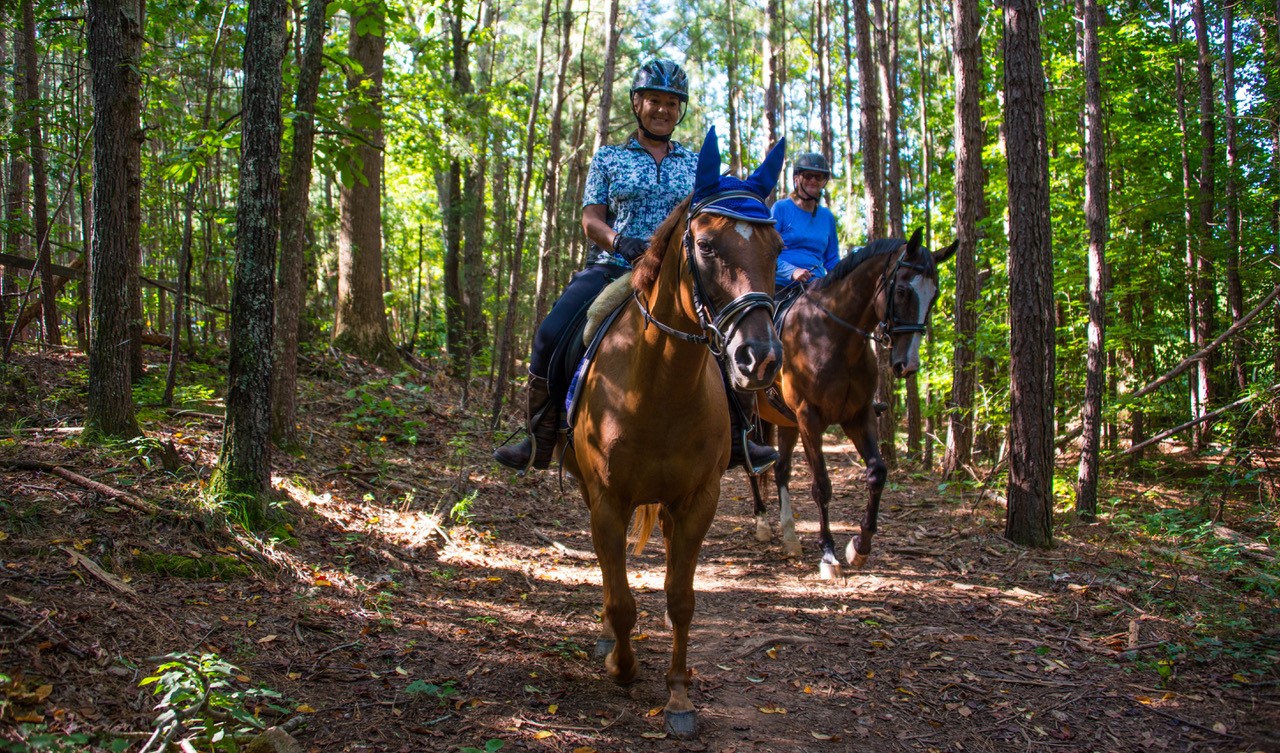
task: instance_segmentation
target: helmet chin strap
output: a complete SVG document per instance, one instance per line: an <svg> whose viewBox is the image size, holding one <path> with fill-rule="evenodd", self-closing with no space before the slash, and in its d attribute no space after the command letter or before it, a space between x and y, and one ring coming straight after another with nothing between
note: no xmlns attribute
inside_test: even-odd
<svg viewBox="0 0 1280 753"><path fill-rule="evenodd" d="M805 201L816 201L820 199L821 195L821 191L815 196L808 193L803 187L803 181L796 180L794 184L795 190Z"/></svg>
<svg viewBox="0 0 1280 753"><path fill-rule="evenodd" d="M633 98L633 115L636 120L638 128L645 137L652 140L660 142L668 142L672 139L674 131L665 135L656 134L648 130L644 125L640 117L638 108L635 104L635 100ZM684 119L688 111L687 104L681 103L680 111L680 116L676 124L677 127Z"/></svg>
<svg viewBox="0 0 1280 753"><path fill-rule="evenodd" d="M638 128L646 138L660 142L669 142L673 135L670 133L663 135L656 134L646 129L638 116L637 118Z"/></svg>

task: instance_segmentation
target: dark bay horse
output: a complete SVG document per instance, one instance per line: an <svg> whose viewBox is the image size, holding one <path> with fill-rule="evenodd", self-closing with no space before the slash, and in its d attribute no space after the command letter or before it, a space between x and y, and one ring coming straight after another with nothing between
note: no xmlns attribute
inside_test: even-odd
<svg viewBox="0 0 1280 753"><path fill-rule="evenodd" d="M666 679L670 697L664 709L666 730L676 738L696 735L696 713L687 693L692 677L687 665L688 636L695 605L693 581L700 548L717 509L722 476L731 458L729 409L718 355L737 389L760 390L774 382L783 354L772 323L774 267L781 243L762 200L775 185L785 149L780 143L748 181L719 176L719 152L713 128L700 154L696 190L659 228L632 276L633 297L602 341L596 356L582 376L571 440L563 464L577 479L589 512L593 543L603 578L602 634L596 647L610 676L621 685L633 681L639 665L630 638L636 622L636 604L629 588L626 565L627 526L635 513L634 551L641 551L658 519L665 542L667 615L672 629L672 656Z"/></svg>
<svg viewBox="0 0 1280 753"><path fill-rule="evenodd" d="M762 419L777 426L780 459L774 470L779 497L784 553L792 557L800 555L800 544L796 536L788 486L796 441L803 438L805 455L813 477L811 491L820 511L821 576L830 579L842 573L829 525L828 507L832 488L823 453L823 434L828 426L839 424L865 461L869 496L859 534L851 539L844 553L850 565L861 568L870 554L887 468L880 454L873 401L878 381L877 359L871 343L874 338L891 347L891 363L895 375L900 378L918 371L920 345L938 289L938 266L954 254L958 242L935 254L922 247L919 229L910 240L880 239L844 257L829 274L806 289L787 313L780 330L785 360L778 385L786 410L761 397L758 402ZM756 511L757 540L768 541L772 534L758 493Z"/></svg>

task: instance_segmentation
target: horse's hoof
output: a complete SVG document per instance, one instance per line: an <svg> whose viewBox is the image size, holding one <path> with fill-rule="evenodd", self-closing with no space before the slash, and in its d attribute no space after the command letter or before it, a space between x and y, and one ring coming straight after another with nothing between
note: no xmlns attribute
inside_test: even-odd
<svg viewBox="0 0 1280 753"><path fill-rule="evenodd" d="M697 719L695 710L673 712L668 710L664 714L664 724L666 732L672 737L685 740L696 738L697 732Z"/></svg>
<svg viewBox="0 0 1280 753"><path fill-rule="evenodd" d="M801 556L802 552L802 546L798 540L786 541L784 540L782 547L784 558L797 558Z"/></svg>
<svg viewBox="0 0 1280 753"><path fill-rule="evenodd" d="M616 641L612 639L602 638L598 638L594 651L594 659L602 659L606 658L616 645Z"/></svg>
<svg viewBox="0 0 1280 753"><path fill-rule="evenodd" d="M842 566L837 562L824 562L820 562L820 578L824 580L835 580L842 577Z"/></svg>
<svg viewBox="0 0 1280 753"><path fill-rule="evenodd" d="M772 539L772 531L767 521L757 519L756 524L755 537L758 543L769 543Z"/></svg>
<svg viewBox="0 0 1280 753"><path fill-rule="evenodd" d="M850 540L846 548L845 555L846 560L854 569L860 569L864 567L869 559L870 555L857 552L856 544L857 538Z"/></svg>

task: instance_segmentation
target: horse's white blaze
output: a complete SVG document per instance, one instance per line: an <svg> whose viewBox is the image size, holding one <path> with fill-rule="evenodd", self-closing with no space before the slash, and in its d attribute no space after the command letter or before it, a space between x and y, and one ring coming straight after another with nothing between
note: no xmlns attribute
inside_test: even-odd
<svg viewBox="0 0 1280 753"><path fill-rule="evenodd" d="M737 233L746 240L750 240L754 232L752 225L744 221L739 221L735 224L734 228Z"/></svg>
<svg viewBox="0 0 1280 753"><path fill-rule="evenodd" d="M917 314L917 324L924 324L928 311L928 305L933 299L937 292L937 286L934 282L923 275L920 275L911 279L909 285L916 294L919 307Z"/></svg>

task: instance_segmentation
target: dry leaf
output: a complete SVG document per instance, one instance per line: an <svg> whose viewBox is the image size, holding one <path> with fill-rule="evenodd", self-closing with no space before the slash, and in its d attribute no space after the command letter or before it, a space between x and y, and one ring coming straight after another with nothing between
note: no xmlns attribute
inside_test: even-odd
<svg viewBox="0 0 1280 753"><path fill-rule="evenodd" d="M772 659L777 659L778 651L778 646L774 646L765 651L767 656Z"/></svg>
<svg viewBox="0 0 1280 753"><path fill-rule="evenodd" d="M816 739L822 741L828 741L833 739L831 735L826 734L817 732L810 732L811 736Z"/></svg>
<svg viewBox="0 0 1280 753"><path fill-rule="evenodd" d="M662 713L662 707L652 707L646 714L647 717L655 717Z"/></svg>
<svg viewBox="0 0 1280 753"><path fill-rule="evenodd" d="M533 735L534 740L540 740L549 738L554 736L556 734L549 730L540 730Z"/></svg>
<svg viewBox="0 0 1280 753"><path fill-rule="evenodd" d="M298 705L294 710L299 713L315 713L316 709L305 703Z"/></svg>
<svg viewBox="0 0 1280 753"><path fill-rule="evenodd" d="M410 673L401 666L397 666L395 669L396 674L403 676L408 676Z"/></svg>
<svg viewBox="0 0 1280 753"><path fill-rule="evenodd" d="M35 696L38 702L44 702L53 691L53 686L50 684L46 684L38 687L35 691Z"/></svg>
<svg viewBox="0 0 1280 753"><path fill-rule="evenodd" d="M572 753L597 753L596 749L586 746L580 746L572 750Z"/></svg>
<svg viewBox="0 0 1280 753"><path fill-rule="evenodd" d="M258 639L257 644L264 644L272 642L276 640L278 636L275 634L270 634Z"/></svg>
<svg viewBox="0 0 1280 753"><path fill-rule="evenodd" d="M296 680L301 677L301 673L295 672L290 672L286 674L289 680Z"/></svg>
<svg viewBox="0 0 1280 753"><path fill-rule="evenodd" d="M647 732L641 732L641 737L651 739L664 739L667 737L667 733L663 732Z"/></svg>
<svg viewBox="0 0 1280 753"><path fill-rule="evenodd" d="M550 704L548 707L548 713L552 715L556 714L558 710L558 704Z"/></svg>
<svg viewBox="0 0 1280 753"><path fill-rule="evenodd" d="M1213 726L1213 730L1217 733L1223 735L1227 734L1228 728L1224 723L1220 722L1216 722Z"/></svg>
<svg viewBox="0 0 1280 753"><path fill-rule="evenodd" d="M763 706L758 708L760 712L767 714L784 714L788 713L785 708L778 706L767 707L769 706Z"/></svg>

